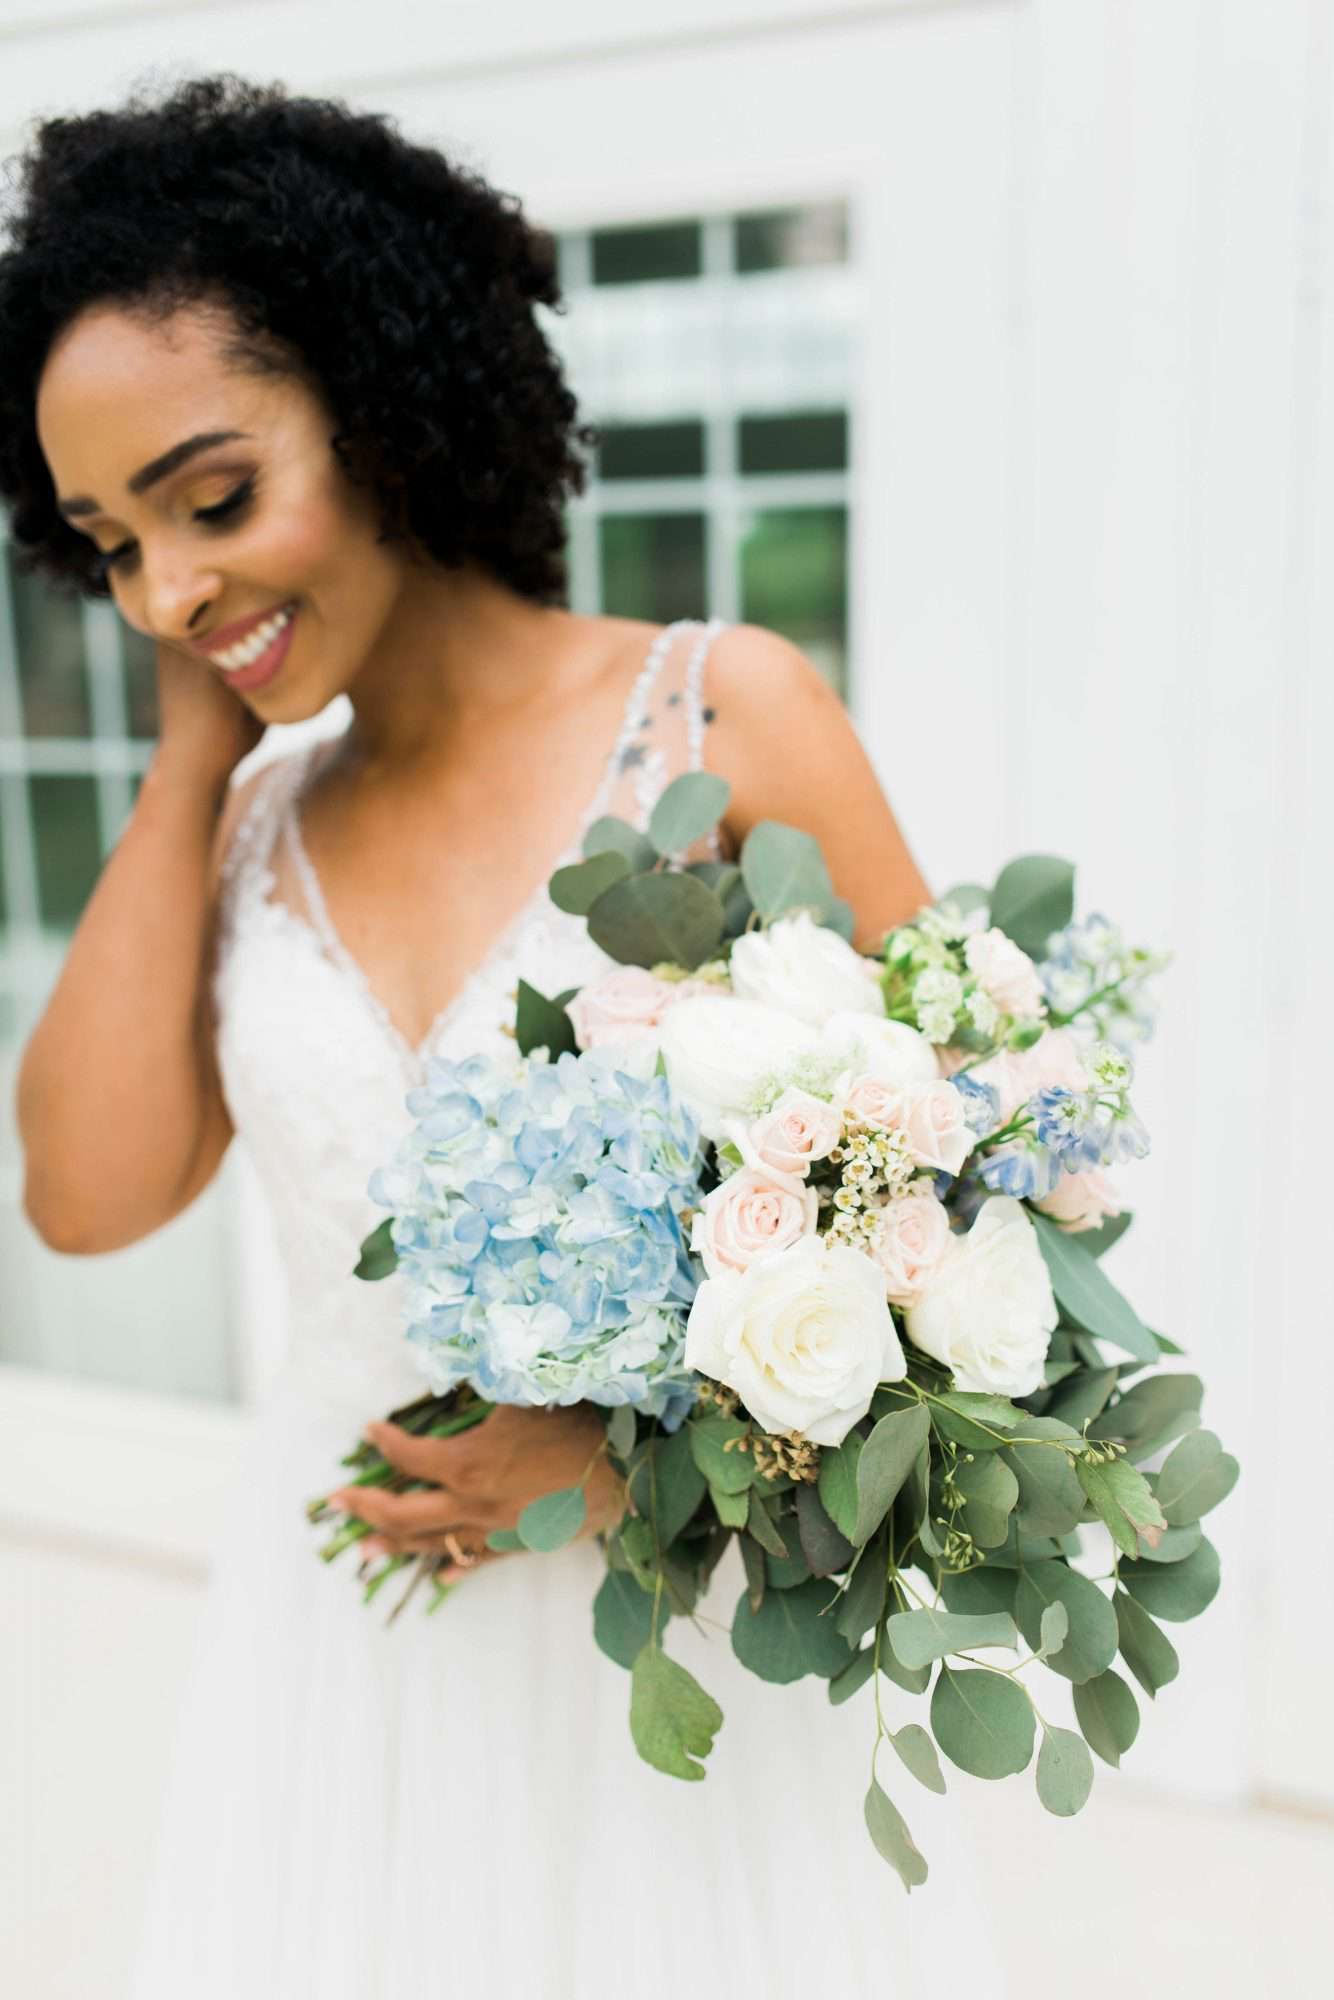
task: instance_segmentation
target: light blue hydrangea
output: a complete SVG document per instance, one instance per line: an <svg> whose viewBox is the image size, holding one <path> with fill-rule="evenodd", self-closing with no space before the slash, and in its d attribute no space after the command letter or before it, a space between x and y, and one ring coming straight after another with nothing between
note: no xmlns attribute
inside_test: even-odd
<svg viewBox="0 0 1334 2000"><path fill-rule="evenodd" d="M698 1282L688 1252L682 1212L699 1205L703 1147L695 1120L661 1075L644 1082L616 1069L613 1057L596 1051L501 1064L486 1058L430 1063L426 1080L406 1101L416 1123L394 1158L370 1179L370 1196L393 1213L392 1236L407 1286L409 1339L418 1349L423 1371L438 1394L466 1381L489 1400L527 1404L633 1404L676 1430L695 1400L694 1373L683 1365L685 1325Z"/></svg>

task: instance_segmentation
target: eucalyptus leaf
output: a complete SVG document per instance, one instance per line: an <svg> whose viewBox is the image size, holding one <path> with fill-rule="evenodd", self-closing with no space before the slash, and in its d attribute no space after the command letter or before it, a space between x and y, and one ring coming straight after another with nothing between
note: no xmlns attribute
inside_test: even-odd
<svg viewBox="0 0 1334 2000"><path fill-rule="evenodd" d="M784 1546L784 1553L780 1558L771 1551L765 1554L766 1582L775 1589L787 1590L809 1581L812 1575L811 1567L806 1557L800 1536L798 1519L793 1515L789 1515L772 1523Z"/></svg>
<svg viewBox="0 0 1334 2000"><path fill-rule="evenodd" d="M952 1613L934 1608L925 1608L892 1614L886 1626L889 1642L898 1660L908 1668L920 1667L969 1646L1016 1646L1018 1636L1014 1621L1007 1613L972 1615Z"/></svg>
<svg viewBox="0 0 1334 2000"><path fill-rule="evenodd" d="M1035 1725L1034 1711L1025 1690L1007 1675L982 1668L954 1670L941 1666L932 1695L930 1711L931 1730L940 1749L949 1760L976 1777L996 1779L1022 1771L1031 1760Z"/></svg>
<svg viewBox="0 0 1334 2000"><path fill-rule="evenodd" d="M629 862L624 854L609 850L591 856L580 862L557 870L551 877L548 891L551 900L559 910L578 916L586 916L595 901L611 884L629 873Z"/></svg>
<svg viewBox="0 0 1334 2000"><path fill-rule="evenodd" d="M1038 854L1020 857L1007 864L998 876L990 895L990 924L1002 930L1026 955L1040 962L1046 957L1049 935L1070 923L1073 913L1074 865L1058 857Z"/></svg>
<svg viewBox="0 0 1334 2000"><path fill-rule="evenodd" d="M1143 1546L1138 1553L1138 1560L1156 1563L1175 1563L1183 1560L1199 1546L1203 1531L1197 1521L1180 1527L1168 1527L1156 1547Z"/></svg>
<svg viewBox="0 0 1334 2000"><path fill-rule="evenodd" d="M1134 1743L1139 1727L1139 1711L1132 1689L1114 1669L1110 1668L1088 1681L1073 1686L1073 1704L1080 1728L1090 1747L1108 1764L1119 1768L1120 1757Z"/></svg>
<svg viewBox="0 0 1334 2000"><path fill-rule="evenodd" d="M610 885L592 905L587 915L588 932L594 943L620 963L649 967L666 961L692 971L716 952L724 931L724 909L717 896L696 877L681 871L628 876Z"/></svg>
<svg viewBox="0 0 1334 2000"><path fill-rule="evenodd" d="M724 1527L735 1530L745 1530L750 1510L750 1496L746 1493L728 1493L716 1487L709 1487L709 1495L719 1521Z"/></svg>
<svg viewBox="0 0 1334 2000"><path fill-rule="evenodd" d="M636 1441L637 1428L634 1408L629 1403L611 1407L607 1421L607 1437L610 1451L623 1462L627 1459Z"/></svg>
<svg viewBox="0 0 1334 2000"><path fill-rule="evenodd" d="M1043 1730L1035 1773L1038 1796L1045 1809L1057 1816L1074 1816L1086 1802L1093 1784L1094 1770L1089 1750L1082 1736L1064 1728L1048 1727Z"/></svg>
<svg viewBox="0 0 1334 2000"><path fill-rule="evenodd" d="M367 1235L360 1245L360 1257L352 1275L367 1281L377 1281L389 1276L397 1269L398 1257L392 1238L393 1217L389 1216Z"/></svg>
<svg viewBox="0 0 1334 2000"><path fill-rule="evenodd" d="M1184 1622L1198 1615L1211 1603L1219 1588L1220 1572L1218 1551L1203 1534L1198 1547L1181 1561L1170 1565L1143 1566L1132 1563L1121 1564L1119 1582L1142 1608L1156 1618L1174 1622Z"/></svg>
<svg viewBox="0 0 1334 2000"><path fill-rule="evenodd" d="M1173 1374L1154 1371L1118 1394L1115 1400L1090 1423L1087 1436L1097 1439L1112 1438L1126 1443L1133 1461L1149 1456L1157 1443L1179 1433L1181 1428L1192 1428L1203 1397L1203 1383L1198 1375L1187 1373Z"/></svg>
<svg viewBox="0 0 1334 2000"><path fill-rule="evenodd" d="M1197 1521L1230 1493L1237 1480L1240 1468L1236 1458L1222 1449L1218 1435L1204 1428L1190 1432L1176 1445L1158 1472L1155 1491L1157 1500L1170 1526L1181 1527Z"/></svg>
<svg viewBox="0 0 1334 2000"><path fill-rule="evenodd" d="M765 1551L748 1532L739 1536L738 1540L747 1580L747 1594L752 1610L758 1610L766 1592ZM753 1493L747 1502L751 1508L759 1505Z"/></svg>
<svg viewBox="0 0 1334 2000"><path fill-rule="evenodd" d="M1079 1246L1078 1236L1071 1237L1045 1215L1029 1210L1056 1298L1065 1313L1093 1336L1110 1341L1143 1361L1156 1361L1160 1349L1123 1295L1111 1284L1095 1258Z"/></svg>
<svg viewBox="0 0 1334 2000"><path fill-rule="evenodd" d="M508 1527L491 1531L486 1537L486 1547L494 1551L502 1553L516 1552L527 1546L516 1530Z"/></svg>
<svg viewBox="0 0 1334 2000"><path fill-rule="evenodd" d="M565 1051L575 1052L577 1046L573 1024L563 1007L544 995L521 978L517 982L516 1019L516 1041L520 1054L526 1056L539 1047L546 1047L553 1061Z"/></svg>
<svg viewBox="0 0 1334 2000"><path fill-rule="evenodd" d="M648 827L649 837L659 855L666 857L682 852L715 827L726 809L731 789L726 780L712 773L697 771L683 774L667 785L653 808Z"/></svg>
<svg viewBox="0 0 1334 2000"><path fill-rule="evenodd" d="M1124 1458L1094 1464L1085 1453L1077 1462L1077 1475L1084 1490L1118 1546L1127 1556L1138 1557L1142 1540L1151 1546L1158 1542L1169 1523L1154 1493L1140 1472Z"/></svg>
<svg viewBox="0 0 1334 2000"><path fill-rule="evenodd" d="M991 892L988 888L972 883L958 884L939 898L933 906L938 913L951 906L961 914L967 914L976 909L989 910Z"/></svg>
<svg viewBox="0 0 1334 2000"><path fill-rule="evenodd" d="M746 1593L738 1601L732 1627L732 1647L741 1663L764 1680L785 1684L811 1673L830 1679L848 1664L851 1648L838 1632L831 1615L824 1615L832 1594L828 1583L813 1578L790 1589L767 1591L758 1612L752 1610Z"/></svg>
<svg viewBox="0 0 1334 2000"><path fill-rule="evenodd" d="M586 1514L585 1496L582 1487L577 1486L542 1495L526 1505L518 1517L517 1531L525 1547L539 1553L553 1552L574 1539L584 1525Z"/></svg>
<svg viewBox="0 0 1334 2000"><path fill-rule="evenodd" d="M1007 1537L1009 1517L1017 1502L1019 1490L1017 1478L1004 1455L990 1452L974 1457L971 1463L961 1459L954 1467L953 1478L966 1500L962 1526L980 1547L989 1548L1003 1543Z"/></svg>
<svg viewBox="0 0 1334 2000"><path fill-rule="evenodd" d="M688 1435L695 1463L710 1485L724 1492L741 1493L754 1483L755 1469L753 1453L739 1449L738 1441L747 1436L751 1426L742 1420L723 1416L691 1418L682 1428Z"/></svg>
<svg viewBox="0 0 1334 2000"><path fill-rule="evenodd" d="M844 1570L855 1555L854 1544L839 1529L825 1510L817 1490L809 1483L801 1482L796 1489L796 1514L801 1546L811 1573L823 1577Z"/></svg>
<svg viewBox="0 0 1334 2000"><path fill-rule="evenodd" d="M838 1705L850 1698L870 1679L874 1671L874 1646L868 1646L853 1655L847 1666L839 1671L828 1683L828 1697L831 1704Z"/></svg>
<svg viewBox="0 0 1334 2000"><path fill-rule="evenodd" d="M909 1723L894 1731L889 1732L889 1739L898 1756L914 1777L930 1791L943 1795L947 1790L935 1745L926 1729L919 1724Z"/></svg>
<svg viewBox="0 0 1334 2000"><path fill-rule="evenodd" d="M926 1881L928 1873L927 1863L916 1846L901 1815L873 1775L864 1804L864 1813L867 1827L877 1851L896 1871L908 1892Z"/></svg>
<svg viewBox="0 0 1334 2000"><path fill-rule="evenodd" d="M693 1516L705 1494L706 1480L693 1454L689 1425L683 1425L675 1433L654 1435L632 1471L627 1485L637 1512L653 1525L658 1549L667 1550Z"/></svg>
<svg viewBox="0 0 1334 2000"><path fill-rule="evenodd" d="M740 862L746 889L756 910L770 922L795 909L807 908L823 914L833 900L833 887L820 847L811 835L777 821L760 821L751 828L742 846Z"/></svg>
<svg viewBox="0 0 1334 2000"><path fill-rule="evenodd" d="M684 1667L670 1658L652 1640L644 1646L633 1662L630 1720L632 1738L642 1759L658 1770L688 1780L702 1780L706 1774L700 1759L708 1755L724 1718L721 1709Z"/></svg>
<svg viewBox="0 0 1334 2000"><path fill-rule="evenodd" d="M1179 1672L1179 1661L1174 1647L1144 1608L1124 1590L1114 1592L1113 1605L1117 1621L1120 1655L1144 1689L1152 1698L1160 1688L1174 1680Z"/></svg>
<svg viewBox="0 0 1334 2000"><path fill-rule="evenodd" d="M643 1590L628 1571L609 1570L594 1598L593 1607L594 1638L601 1651L628 1671L651 1637L654 1621L654 1597ZM659 1638L671 1613L664 1593L658 1602L657 1633Z"/></svg>
<svg viewBox="0 0 1334 2000"><path fill-rule="evenodd" d="M1022 1532L1030 1536L1053 1536L1066 1533L1077 1524L1083 1514L1086 1496L1067 1453L1058 1447L1061 1439L1080 1444L1078 1433L1059 1420L1047 1416L1027 1417L1020 1436L1033 1442L1018 1442L1006 1449L1006 1460L1020 1484L1016 1515Z"/></svg>
<svg viewBox="0 0 1334 2000"><path fill-rule="evenodd" d="M935 1426L943 1435L969 1451L993 1451L1000 1448L1004 1440L991 1434L996 1430L1013 1430L1027 1425L1027 1413L1007 1398L995 1394L961 1391L952 1389L936 1393L930 1407Z"/></svg>
<svg viewBox="0 0 1334 2000"><path fill-rule="evenodd" d="M582 845L585 857L590 857L605 852L616 852L623 856L632 872L642 872L655 867L658 857L651 841L628 822L613 816L605 816L594 821L585 834Z"/></svg>
<svg viewBox="0 0 1334 2000"><path fill-rule="evenodd" d="M1037 1649L1037 1657L1045 1658L1060 1650L1067 1638L1069 1630L1069 1614L1063 1602L1057 1598L1044 1606L1041 1616L1039 1632L1040 1643Z"/></svg>
<svg viewBox="0 0 1334 2000"><path fill-rule="evenodd" d="M1041 1642L1041 1620L1044 1607L1059 1598L1069 1616L1069 1633L1063 1646L1046 1660L1048 1667L1073 1681L1084 1681L1103 1671L1115 1657L1118 1641L1116 1616L1111 1602L1095 1582L1058 1559L1034 1563L1022 1572L1016 1592L1015 1617L1028 1644L1036 1650Z"/></svg>
<svg viewBox="0 0 1334 2000"><path fill-rule="evenodd" d="M865 1634L879 1623L885 1605L887 1586L886 1566L887 1546L885 1536L879 1535L867 1545L852 1571L840 1596L835 1617L836 1630L851 1644L857 1644Z"/></svg>
<svg viewBox="0 0 1334 2000"><path fill-rule="evenodd" d="M1095 1257L1100 1258L1123 1236L1133 1220L1133 1214L1127 1210L1117 1215L1106 1217L1099 1225L1077 1232L1084 1247Z"/></svg>
<svg viewBox="0 0 1334 2000"><path fill-rule="evenodd" d="M857 1487L857 1466L865 1441L861 1433L854 1429L848 1432L839 1446L823 1448L820 1455L818 1490L822 1506L839 1531L851 1541L855 1534L858 1510Z"/></svg>
<svg viewBox="0 0 1334 2000"><path fill-rule="evenodd" d="M959 1613L978 1614L1000 1612L1012 1614L1018 1575L1016 1569L995 1568L989 1559L985 1564L966 1571L942 1574L940 1586L947 1609Z"/></svg>
<svg viewBox="0 0 1334 2000"><path fill-rule="evenodd" d="M752 1487L749 1496L749 1512L747 1520L747 1532L765 1553L766 1558L771 1557L787 1560L786 1544L773 1522L757 1491ZM765 1568L767 1580L768 1565L766 1560Z"/></svg>
<svg viewBox="0 0 1334 2000"><path fill-rule="evenodd" d="M1093 1370L1080 1369L1072 1381L1066 1381L1047 1403L1044 1413L1080 1430L1086 1418L1095 1419L1103 1410L1119 1379L1117 1367Z"/></svg>
<svg viewBox="0 0 1334 2000"><path fill-rule="evenodd" d="M930 1438L930 1420L925 1406L920 1405L886 1415L875 1425L858 1459L856 1471L858 1502L857 1518L851 1539L859 1546L867 1542L885 1516L910 1473L919 1454Z"/></svg>

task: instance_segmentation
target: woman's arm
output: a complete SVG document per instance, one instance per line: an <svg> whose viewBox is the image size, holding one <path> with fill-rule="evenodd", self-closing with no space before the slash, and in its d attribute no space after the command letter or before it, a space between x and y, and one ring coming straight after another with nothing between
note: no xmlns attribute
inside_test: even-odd
<svg viewBox="0 0 1334 2000"><path fill-rule="evenodd" d="M855 943L873 951L891 928L910 919L933 895L916 864L843 703L807 657L789 641L766 628L742 623L719 634L709 655L707 701L715 716L705 736L705 764L728 779L732 794L722 827L735 853L756 821L777 820L799 827L819 840L838 894L850 904L856 917Z"/></svg>

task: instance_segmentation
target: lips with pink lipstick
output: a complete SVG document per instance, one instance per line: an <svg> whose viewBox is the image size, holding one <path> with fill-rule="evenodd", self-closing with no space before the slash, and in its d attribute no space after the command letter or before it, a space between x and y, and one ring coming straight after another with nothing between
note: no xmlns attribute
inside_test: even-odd
<svg viewBox="0 0 1334 2000"><path fill-rule="evenodd" d="M253 691L271 682L281 668L291 643L292 631L297 611L296 603L287 603L253 624L250 630L228 647L206 649L209 658L228 685L239 691Z"/></svg>

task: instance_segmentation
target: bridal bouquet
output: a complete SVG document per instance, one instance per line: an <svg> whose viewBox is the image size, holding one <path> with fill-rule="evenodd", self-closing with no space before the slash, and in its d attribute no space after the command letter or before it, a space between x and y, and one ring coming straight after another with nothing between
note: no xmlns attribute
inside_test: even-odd
<svg viewBox="0 0 1334 2000"><path fill-rule="evenodd" d="M1028 1769L1048 1810L1073 1815L1089 1796L1095 1754L1115 1766L1138 1732L1139 1705L1118 1661L1151 1699L1179 1670L1164 1624L1198 1616L1218 1591L1218 1555L1199 1524L1236 1482L1238 1463L1200 1422L1201 1379L1158 1365L1183 1349L1143 1324L1099 1261L1130 1223L1105 1170L1145 1155L1149 1137L1129 1098L1135 1047L1153 1031L1149 982L1168 960L1128 946L1102 915L1075 921L1072 866L1047 855L1012 861L990 887L959 887L862 955L814 840L773 821L754 827L736 864L676 860L724 809L723 781L696 773L668 787L645 834L612 819L591 828L582 862L552 877L552 901L582 918L617 968L583 990L549 997L519 985L513 1061L437 1062L407 1104L416 1124L370 1190L391 1215L364 1244L359 1276L406 1278L407 1329L432 1390L396 1420L439 1436L485 1418L496 1401L599 1404L628 1499L591 1612L595 1642L631 1674L630 1731L641 1757L668 1774L698 1780L723 1714L666 1646L667 1621L690 1616L733 1538L745 1569L730 1640L743 1665L774 1683L818 1675L837 1704L872 1682L876 1729L864 1815L874 1843L910 1890L928 1867L876 1770L884 1742L922 1785L944 1792L941 1759L984 1779ZM535 1500L492 1547L554 1550L585 1525L582 1485ZM1071 1683L1076 1731L1040 1714L1023 1674L1036 1663ZM928 1695L928 1724L886 1722L881 1676L903 1694ZM365 1444L344 1461L379 1483L395 1472ZM366 1531L351 1521L326 1546L330 1556Z"/></svg>

